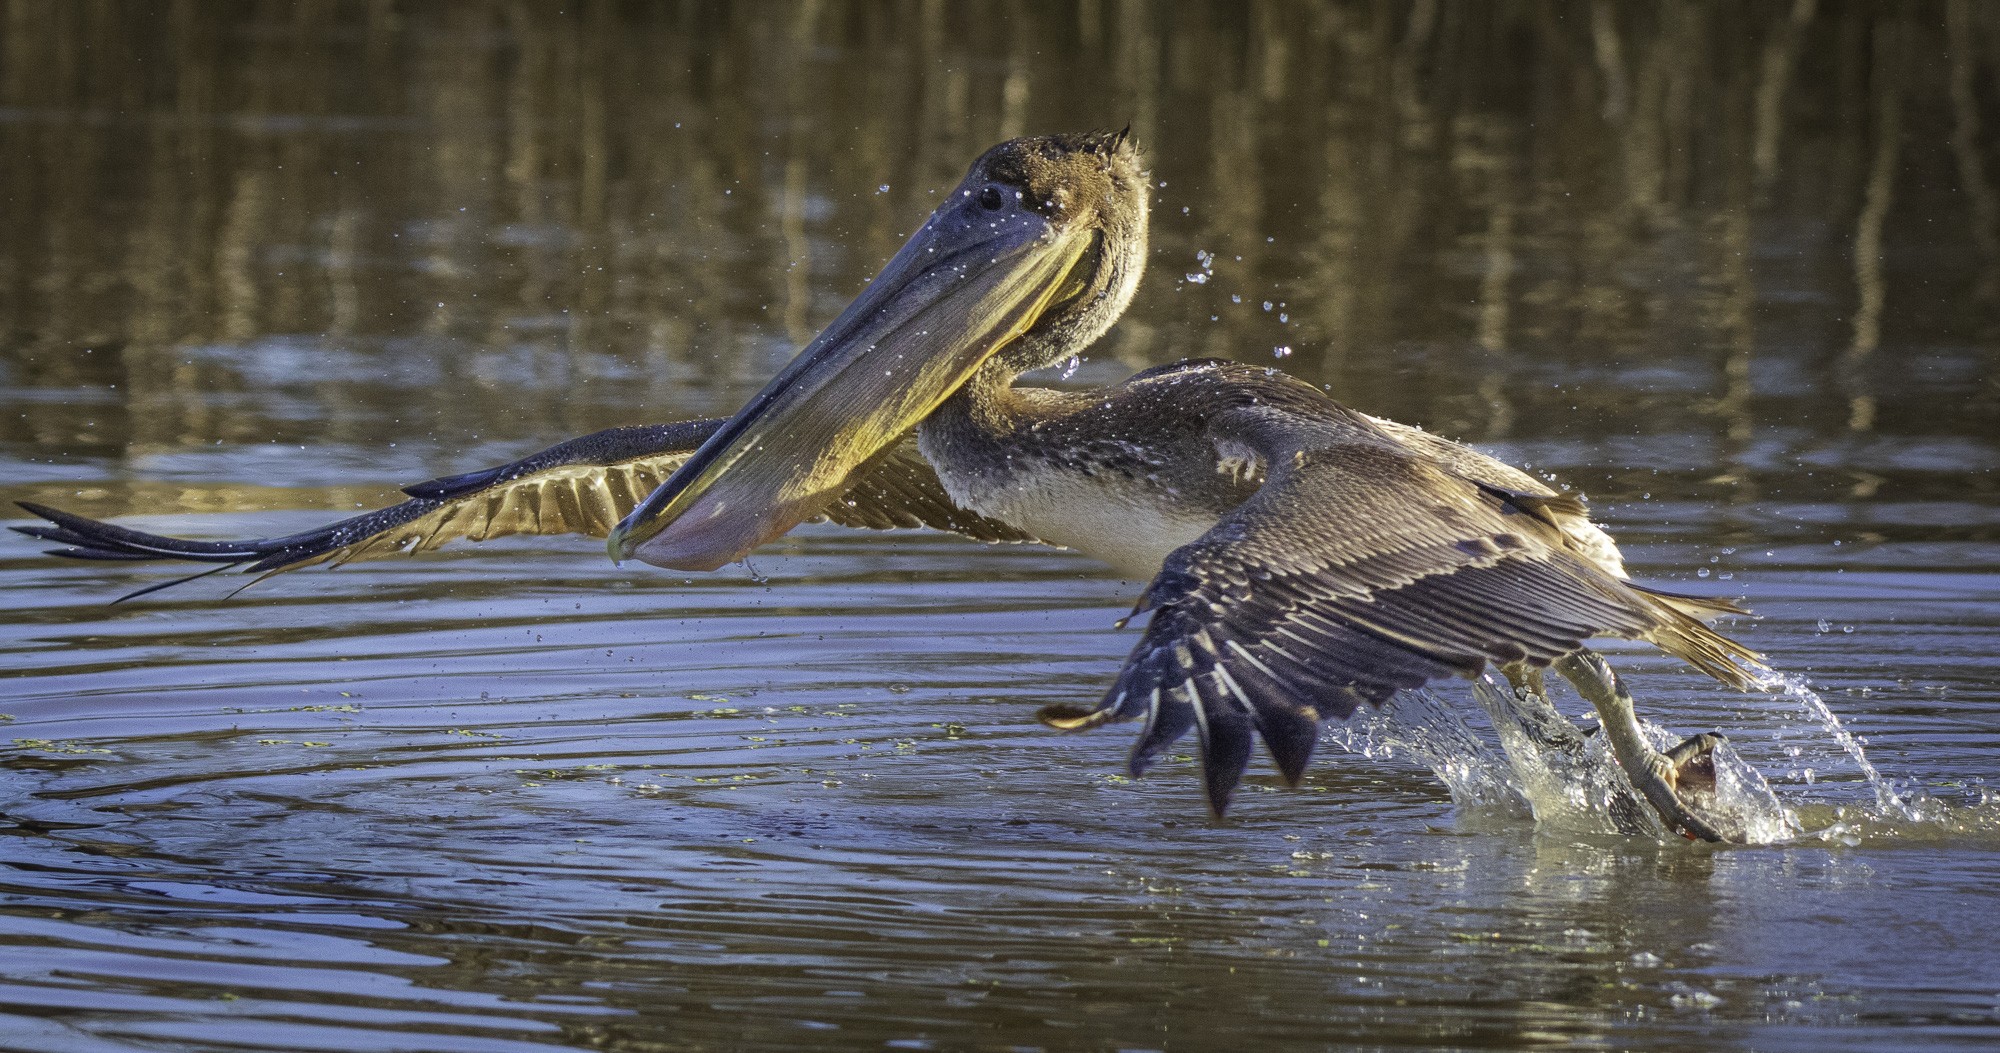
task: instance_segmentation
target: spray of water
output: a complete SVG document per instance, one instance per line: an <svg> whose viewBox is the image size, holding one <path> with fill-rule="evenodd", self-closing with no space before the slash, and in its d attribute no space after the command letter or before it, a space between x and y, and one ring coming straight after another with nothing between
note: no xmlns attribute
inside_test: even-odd
<svg viewBox="0 0 2000 1053"><path fill-rule="evenodd" d="M1450 704L1427 689L1401 692L1380 709L1358 712L1347 722L1330 728L1329 738L1344 749L1373 759L1404 758L1430 769L1446 786L1455 804L1462 812L1527 817L1533 814L1525 797L1507 776L1506 759L1465 722Z"/></svg>
<svg viewBox="0 0 2000 1053"><path fill-rule="evenodd" d="M1813 808L1818 820L1806 836L1818 841L1851 845L1882 839L1925 842L1966 838L1988 843L2000 834L2000 795L1980 786L1965 800L1945 800L1919 787L1884 775L1866 755L1864 740L1850 732L1803 676L1776 673L1761 680L1759 686L1771 696L1790 703L1773 714L1779 724L1772 736L1782 751L1788 777L1801 784L1801 792L1816 792L1827 800ZM1862 804L1841 800L1833 792L1858 780L1866 786L1870 799Z"/></svg>
<svg viewBox="0 0 2000 1053"><path fill-rule="evenodd" d="M1573 724L1551 701L1517 691L1503 679L1489 674L1471 686L1484 722L1474 725L1459 708L1429 690L1404 692L1378 711L1359 714L1331 737L1336 744L1371 757L1400 757L1427 767L1444 782L1461 812L1469 816L1502 814L1531 816L1542 827L1577 832L1672 836L1628 782L1602 736ZM1863 744L1844 727L1801 676L1774 676L1759 684L1767 696L1790 701L1789 714L1769 714L1751 704L1760 716L1785 716L1770 737L1785 740L1784 751L1796 766L1788 774L1808 785L1830 766L1851 765L1871 790L1873 800L1859 809L1833 809L1824 822L1808 822L1795 802L1788 802L1730 743L1714 748L1715 790L1700 803L1704 815L1753 845L1791 842L1806 838L1856 843L1855 824L1938 823L1941 805L1918 792L1891 784L1866 757ZM1667 729L1646 723L1644 729L1656 748L1667 749L1680 738Z"/></svg>
<svg viewBox="0 0 2000 1053"><path fill-rule="evenodd" d="M1918 818L1911 802L1887 780L1867 757L1860 741L1845 727L1820 695L1812 689L1802 675L1772 673L1760 679L1757 685L1764 691L1781 696L1795 703L1799 714L1814 727L1821 743L1832 743L1868 783L1879 811L1886 815L1913 820ZM1787 755L1804 765L1796 770L1804 782L1813 782L1820 772L1810 766L1809 751L1805 746L1793 745L1786 749Z"/></svg>

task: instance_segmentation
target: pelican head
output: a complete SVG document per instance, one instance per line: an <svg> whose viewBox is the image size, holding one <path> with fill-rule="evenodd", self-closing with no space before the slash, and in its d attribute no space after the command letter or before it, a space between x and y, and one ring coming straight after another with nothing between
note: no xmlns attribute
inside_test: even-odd
<svg viewBox="0 0 2000 1053"><path fill-rule="evenodd" d="M851 474L895 442L982 369L1006 370L1008 376L1061 361L1096 340L1126 308L1142 272L1146 236L1146 194L1140 156L1125 132L1030 137L1003 142L977 159L967 175L854 302L609 535L610 554L677 570L709 570L737 560L826 508Z"/></svg>

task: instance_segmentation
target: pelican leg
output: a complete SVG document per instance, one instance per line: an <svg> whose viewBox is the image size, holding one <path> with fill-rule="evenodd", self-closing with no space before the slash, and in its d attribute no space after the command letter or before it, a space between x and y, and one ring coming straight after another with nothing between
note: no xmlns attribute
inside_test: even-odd
<svg viewBox="0 0 2000 1053"><path fill-rule="evenodd" d="M1555 706L1547 695L1543 670L1521 663L1513 663L1501 669L1513 689L1514 711L1511 715L1513 723L1529 736L1537 747L1572 756L1579 754L1584 748L1588 736L1567 719Z"/></svg>
<svg viewBox="0 0 2000 1053"><path fill-rule="evenodd" d="M1488 709L1504 748L1509 748L1517 735L1543 755L1535 762L1559 779L1575 778L1596 728L1579 729L1556 706L1547 693L1544 670L1521 662L1500 668L1513 688L1511 705L1496 707L1490 704L1491 696L1478 695L1483 702L1489 702ZM1655 829L1645 814L1651 806L1627 787L1614 787L1605 807L1615 828L1622 833L1637 835L1649 834Z"/></svg>
<svg viewBox="0 0 2000 1053"><path fill-rule="evenodd" d="M1546 692L1544 670L1520 662L1501 669L1513 688L1519 716L1527 718L1522 724L1542 747L1573 756L1581 752L1589 738L1598 732L1598 728L1580 730L1557 709ZM1713 748L1727 742L1726 737L1716 731L1696 735L1667 750L1664 754L1674 769L1674 789L1682 796L1699 800L1714 794L1716 779Z"/></svg>
<svg viewBox="0 0 2000 1053"><path fill-rule="evenodd" d="M1678 790L1684 782L1691 795L1714 786L1712 751L1722 736L1711 734L1696 736L1662 754L1647 742L1637 719L1632 696L1601 656L1585 648L1558 659L1552 667L1574 685L1580 694L1597 709L1614 756L1634 786L1672 830L1689 838L1716 842L1732 840L1710 822L1692 811Z"/></svg>

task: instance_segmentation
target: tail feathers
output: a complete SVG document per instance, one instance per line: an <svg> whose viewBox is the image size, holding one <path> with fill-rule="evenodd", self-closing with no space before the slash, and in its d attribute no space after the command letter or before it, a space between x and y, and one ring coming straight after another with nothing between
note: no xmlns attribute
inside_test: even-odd
<svg viewBox="0 0 2000 1053"><path fill-rule="evenodd" d="M1693 605L1694 609L1712 616L1724 613L1743 613L1742 609L1724 601L1692 601L1689 597L1665 596L1653 592L1661 622L1646 638L1664 651L1687 662L1720 682L1740 690L1747 690L1756 686L1755 672L1769 670L1764 657L1759 653L1717 632L1681 606L1685 603Z"/></svg>
<svg viewBox="0 0 2000 1053"><path fill-rule="evenodd" d="M1726 615L1747 616L1754 612L1728 598L1695 596L1658 589L1626 581L1627 586L1667 605L1680 613L1704 622Z"/></svg>

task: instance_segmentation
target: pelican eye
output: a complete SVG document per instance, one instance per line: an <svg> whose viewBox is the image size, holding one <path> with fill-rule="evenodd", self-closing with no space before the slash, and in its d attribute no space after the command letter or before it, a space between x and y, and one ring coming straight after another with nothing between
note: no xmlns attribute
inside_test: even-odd
<svg viewBox="0 0 2000 1053"><path fill-rule="evenodd" d="M1006 201L1005 194L1002 187L997 184L988 184L980 191L978 201L981 207L988 211L996 212L1004 208Z"/></svg>

